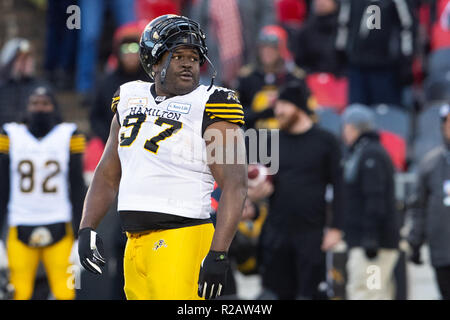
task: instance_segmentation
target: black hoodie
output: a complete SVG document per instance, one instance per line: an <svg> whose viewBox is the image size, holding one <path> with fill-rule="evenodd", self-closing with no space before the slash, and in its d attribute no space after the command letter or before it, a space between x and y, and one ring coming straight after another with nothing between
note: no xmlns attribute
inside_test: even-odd
<svg viewBox="0 0 450 320"><path fill-rule="evenodd" d="M325 16L313 16L302 26L297 35L293 44L294 54L296 64L308 73L315 73L322 72L331 73L337 76L341 75L343 70L344 62L342 57L336 49L335 44L338 26L337 13L333 13Z"/></svg>
<svg viewBox="0 0 450 320"><path fill-rule="evenodd" d="M339 29L336 44L338 49L345 51L349 64L356 67L389 68L395 67L402 63L410 64L414 49L414 35L417 22L413 12L412 0L343 0L341 5L339 17ZM374 20L374 18L378 16L380 20ZM372 8L379 8L379 12Z"/></svg>

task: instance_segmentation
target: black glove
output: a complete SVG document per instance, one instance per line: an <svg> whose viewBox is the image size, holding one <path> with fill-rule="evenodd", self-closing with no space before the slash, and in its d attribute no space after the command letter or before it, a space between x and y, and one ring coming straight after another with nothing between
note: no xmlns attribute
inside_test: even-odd
<svg viewBox="0 0 450 320"><path fill-rule="evenodd" d="M210 251L207 256L203 260L201 265L198 284L199 284L198 291L198 296L204 298L207 300L215 298L220 296L226 283L227 272L230 265L226 252L222 252Z"/></svg>
<svg viewBox="0 0 450 320"><path fill-rule="evenodd" d="M104 255L103 244L101 239L95 231L91 228L84 228L78 231L78 251L81 265L87 270L95 274L102 274L102 268L106 262Z"/></svg>
<svg viewBox="0 0 450 320"><path fill-rule="evenodd" d="M414 246L412 246L412 252L410 256L410 261L417 265L422 265L423 263L421 256L420 247Z"/></svg>

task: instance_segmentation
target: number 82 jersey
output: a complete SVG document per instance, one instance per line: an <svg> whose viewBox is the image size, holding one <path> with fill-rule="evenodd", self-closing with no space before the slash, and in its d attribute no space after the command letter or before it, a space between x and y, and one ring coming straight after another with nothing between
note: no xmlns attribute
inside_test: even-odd
<svg viewBox="0 0 450 320"><path fill-rule="evenodd" d="M70 156L71 152L84 150L84 137L76 137L76 125L72 123L62 123L57 125L45 136L39 139L33 136L24 124L16 123L8 123L3 126L6 135L0 135L3 142L0 152L9 154L10 172L10 193L8 205L8 222L9 226L25 225L34 226L65 222L69 222L72 218L72 207L69 196L69 180L68 176Z"/></svg>

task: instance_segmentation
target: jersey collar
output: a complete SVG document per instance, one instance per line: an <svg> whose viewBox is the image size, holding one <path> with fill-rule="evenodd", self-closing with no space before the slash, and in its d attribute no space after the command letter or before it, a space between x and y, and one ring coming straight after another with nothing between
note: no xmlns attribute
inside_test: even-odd
<svg viewBox="0 0 450 320"><path fill-rule="evenodd" d="M157 95L155 88L155 84L152 84L150 87L150 92L156 104L158 104L164 101L169 97L166 96L161 96Z"/></svg>

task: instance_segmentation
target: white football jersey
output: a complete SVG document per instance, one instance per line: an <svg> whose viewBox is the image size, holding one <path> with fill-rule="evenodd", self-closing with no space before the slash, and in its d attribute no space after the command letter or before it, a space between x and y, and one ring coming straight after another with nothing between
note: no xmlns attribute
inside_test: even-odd
<svg viewBox="0 0 450 320"><path fill-rule="evenodd" d="M57 125L45 136L39 139L32 135L24 124L8 123L3 126L9 138L10 176L10 197L8 205L8 222L9 226L26 225L43 225L71 221L72 208L69 196L68 176L70 153L70 143L72 135L76 129L76 125L71 123L62 123Z"/></svg>
<svg viewBox="0 0 450 320"><path fill-rule="evenodd" d="M137 211L156 212L198 219L210 218L211 204L211 194L214 184L214 179L207 163L205 142L203 138L202 125L207 103L214 92L223 91L226 98L232 91L217 87L210 88L201 85L188 94L164 99L155 98L150 91L152 84L147 82L135 81L120 86L120 99L113 100L113 105L117 112L121 126L119 133L119 142L118 151L122 169L118 200L118 211ZM236 123L244 121L242 107L238 105L240 113Z"/></svg>

